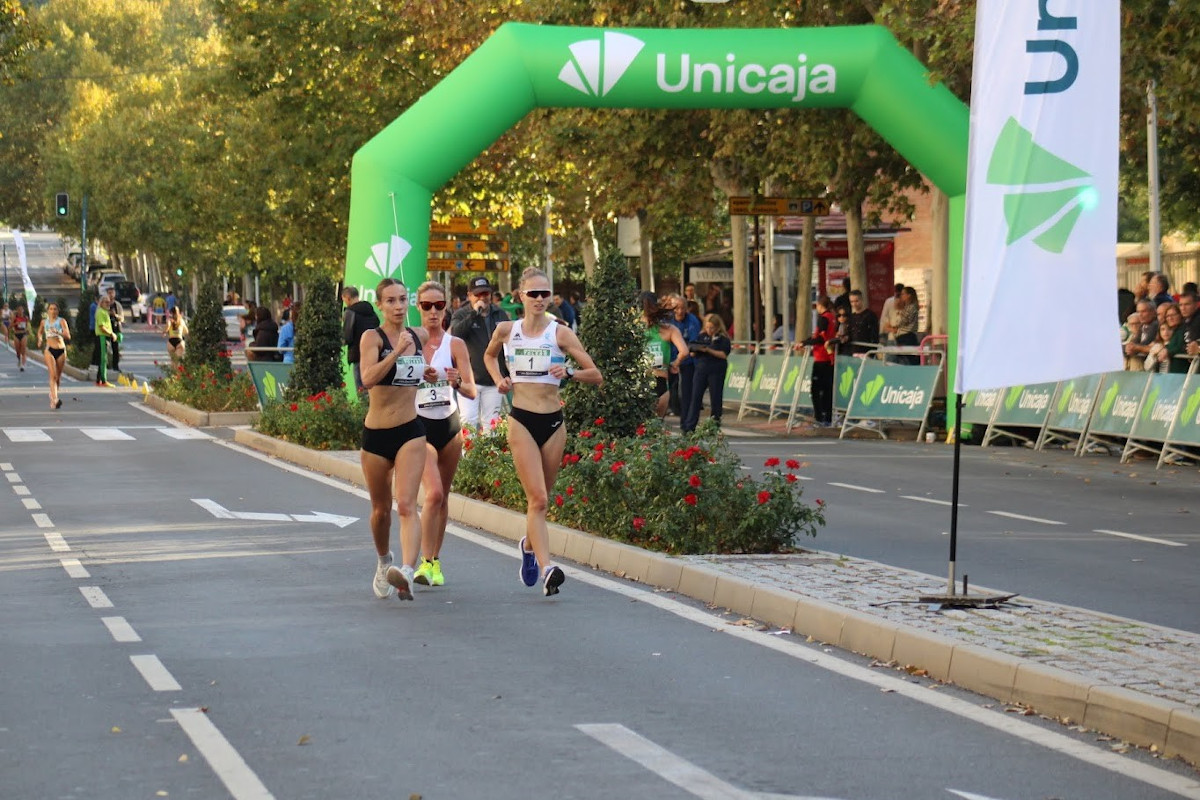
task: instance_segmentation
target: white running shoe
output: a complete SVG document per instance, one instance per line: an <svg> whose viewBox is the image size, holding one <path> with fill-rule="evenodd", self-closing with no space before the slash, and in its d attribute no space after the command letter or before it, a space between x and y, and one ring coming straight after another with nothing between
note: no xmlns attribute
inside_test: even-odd
<svg viewBox="0 0 1200 800"><path fill-rule="evenodd" d="M406 564L399 568L393 565L386 569L386 582L395 588L397 596L400 600L413 600L412 586L414 575L414 568Z"/></svg>
<svg viewBox="0 0 1200 800"><path fill-rule="evenodd" d="M373 581L373 590L376 596L381 599L387 599L393 594L394 590L392 586L387 579L387 573L393 562L393 555L390 551L386 556L379 557L376 572Z"/></svg>

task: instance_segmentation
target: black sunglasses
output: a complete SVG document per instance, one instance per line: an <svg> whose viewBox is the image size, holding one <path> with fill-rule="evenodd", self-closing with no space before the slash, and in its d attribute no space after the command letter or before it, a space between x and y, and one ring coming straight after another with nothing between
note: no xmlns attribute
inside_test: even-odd
<svg viewBox="0 0 1200 800"><path fill-rule="evenodd" d="M550 297L552 293L550 290L523 290L523 295L536 299L545 299Z"/></svg>
<svg viewBox="0 0 1200 800"><path fill-rule="evenodd" d="M440 300L438 301L418 301L418 305L422 311L428 311L432 309L443 310L446 306L446 300Z"/></svg>

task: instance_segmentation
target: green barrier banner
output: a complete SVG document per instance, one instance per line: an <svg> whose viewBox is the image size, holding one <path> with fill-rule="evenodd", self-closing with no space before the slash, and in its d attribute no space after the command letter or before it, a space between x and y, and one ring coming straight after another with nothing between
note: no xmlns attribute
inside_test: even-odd
<svg viewBox="0 0 1200 800"><path fill-rule="evenodd" d="M1078 433L1083 431L1091 414L1097 391L1101 384L1102 374L1093 374L1061 382L1058 397L1051 407L1046 426L1053 429Z"/></svg>
<svg viewBox="0 0 1200 800"><path fill-rule="evenodd" d="M1170 442L1179 444L1200 445L1200 374L1189 375L1182 391L1174 426L1170 436Z"/></svg>
<svg viewBox="0 0 1200 800"><path fill-rule="evenodd" d="M257 392L260 405L264 409L270 402L276 402L283 399L283 393L287 386L294 364L286 364L278 362L263 362L251 361L247 364Z"/></svg>
<svg viewBox="0 0 1200 800"><path fill-rule="evenodd" d="M727 359L727 367L725 375L724 400L726 404L735 403L740 405L742 394L748 384L754 356L750 354L740 353L731 353Z"/></svg>
<svg viewBox="0 0 1200 800"><path fill-rule="evenodd" d="M1103 387L1093 409L1088 435L1099 435L1128 437L1132 431L1151 373L1141 372L1110 372L1103 375Z"/></svg>
<svg viewBox="0 0 1200 800"><path fill-rule="evenodd" d="M855 358L847 356L838 356L835 361L834 368L834 409L839 410L845 410L849 408L852 398L852 394L859 371L866 359Z"/></svg>
<svg viewBox="0 0 1200 800"><path fill-rule="evenodd" d="M1186 376L1182 374L1151 374L1149 387L1139 410L1135 417L1131 434L1131 438L1143 441L1163 442L1167 440L1171 425L1177 414Z"/></svg>
<svg viewBox="0 0 1200 800"><path fill-rule="evenodd" d="M993 421L993 426L1041 427L1047 418L1057 385L1053 382L1011 387L1004 390L1003 399Z"/></svg>
<svg viewBox="0 0 1200 800"><path fill-rule="evenodd" d="M992 389L990 390L972 390L966 393L963 398L962 422L968 424L986 425L990 423L992 416L1004 393L1004 389Z"/></svg>
<svg viewBox="0 0 1200 800"><path fill-rule="evenodd" d="M749 390L745 397L745 402L752 405L770 406L775 396L776 391L780 384L785 364L785 356L777 353L758 354L754 364L754 372L750 382Z"/></svg>
<svg viewBox="0 0 1200 800"><path fill-rule="evenodd" d="M796 407L812 408L811 390L812 386L812 358L806 359L797 354L790 360L787 368L781 393L781 399L796 397ZM797 395L797 383L799 384Z"/></svg>
<svg viewBox="0 0 1200 800"><path fill-rule="evenodd" d="M929 80L929 71L883 27L611 29L505 23L434 87L357 151L351 164L351 189L344 285L358 287L363 299L372 302L378 281L394 277L407 285L415 304L415 288L426 278L432 196L450 179L534 109L563 107L685 109L798 108L844 108L852 110L949 197L949 296L957 299L961 268L969 109L943 85ZM957 328L957 302L949 303L949 328ZM410 310L410 323L417 323L416 310ZM948 360L954 363L954 340Z"/></svg>
<svg viewBox="0 0 1200 800"><path fill-rule="evenodd" d="M939 366L892 365L873 359L866 359L863 364L860 378L846 417L852 419L865 419L923 421L929 409L940 370Z"/></svg>

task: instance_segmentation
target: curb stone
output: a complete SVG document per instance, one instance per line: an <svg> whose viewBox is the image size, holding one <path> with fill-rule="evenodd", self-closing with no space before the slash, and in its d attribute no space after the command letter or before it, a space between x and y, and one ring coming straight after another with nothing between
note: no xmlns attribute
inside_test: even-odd
<svg viewBox="0 0 1200 800"><path fill-rule="evenodd" d="M761 585L710 566L639 548L549 523L550 549L558 556L704 602L881 661L925 670L929 677L954 684L1004 703L1024 705L1043 715L1059 718L1200 766L1200 708L1148 695L1049 665L961 641L788 590ZM246 430L235 431L236 442L363 487L360 465L337 454L312 450ZM449 511L450 519L516 541L524 534L524 514L452 493Z"/></svg>

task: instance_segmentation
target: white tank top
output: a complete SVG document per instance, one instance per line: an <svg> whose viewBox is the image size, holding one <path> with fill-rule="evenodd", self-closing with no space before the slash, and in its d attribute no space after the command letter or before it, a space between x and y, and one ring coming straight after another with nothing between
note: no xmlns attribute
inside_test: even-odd
<svg viewBox="0 0 1200 800"><path fill-rule="evenodd" d="M549 374L549 369L552 364L565 364L566 356L557 344L557 328L559 323L551 316L551 321L539 335L528 338L523 329L524 318L513 322L509 337L504 346L509 375L513 383L536 383L558 385L561 381Z"/></svg>
<svg viewBox="0 0 1200 800"><path fill-rule="evenodd" d="M445 333L439 346L433 353L428 363L437 370L438 378L434 383L421 382L416 393L416 405L418 415L428 419L448 419L458 410L457 393L446 378L446 369L454 366L451 345L452 335Z"/></svg>

